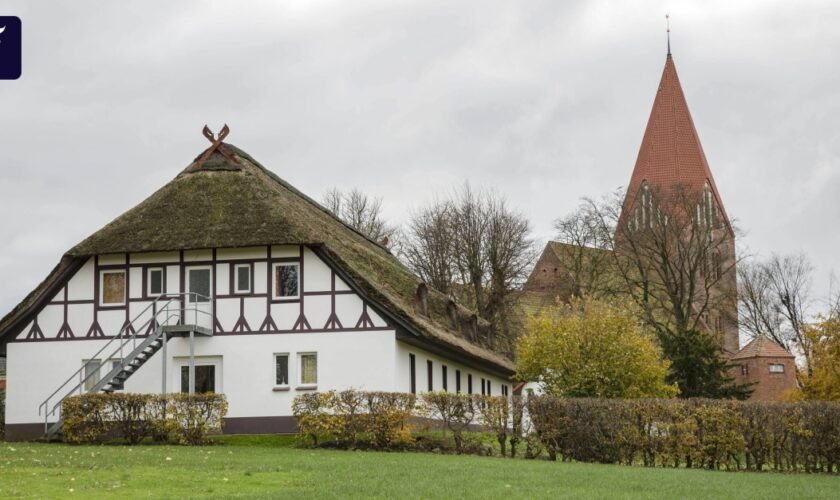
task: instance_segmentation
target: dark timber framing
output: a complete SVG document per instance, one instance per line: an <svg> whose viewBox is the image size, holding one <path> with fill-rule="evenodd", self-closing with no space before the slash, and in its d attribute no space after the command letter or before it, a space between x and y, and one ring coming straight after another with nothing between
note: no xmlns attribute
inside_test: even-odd
<svg viewBox="0 0 840 500"><path fill-rule="evenodd" d="M353 327L343 325L336 312L336 296L354 294L354 290L336 290L337 273L330 267L331 278L330 290L304 291L305 268L304 263L305 245L297 245L298 257L271 257L271 246L260 247L266 252L266 256L257 258L218 258L216 249L208 249L211 255L210 259L186 259L184 250L168 253L177 254L177 260L165 259L158 262L140 263L130 263L131 254L124 254L124 264L100 264L100 256L93 256L93 299L69 300L67 284L72 275L66 276L56 289L61 298L45 302L35 313L28 317L32 324L25 338L11 338L7 342L53 341L112 338L103 332L98 320L99 311L120 311L125 313L125 320L122 326L130 325L132 304L144 305L153 301L157 297L148 295L148 269L163 269L163 292L169 293L167 285L167 267L178 267L179 290L186 291L188 269L195 266L210 266L212 279L212 290L217 291L219 265L228 264L229 285L226 293L213 294L213 306L215 312L218 300L233 299L239 300L239 317L230 330L222 328L216 313L214 320L214 335L346 332L367 331L392 331L394 327L388 325L377 327L369 315L369 301L362 300L362 313ZM115 306L105 306L100 303L101 284L100 272L109 270L125 272L126 303ZM290 299L273 299L274 264L294 264L298 266L298 296ZM322 328L312 328L305 314L305 300L307 296L331 296L331 308L328 320ZM93 321L85 337L75 336L69 324L68 309L69 305L91 305L93 309ZM63 305L62 326L54 336L45 335L38 323L38 315L45 305ZM291 329L279 329L271 313L271 304L294 303L299 305L297 321ZM245 318L245 299L262 298L266 301L266 318L257 330L253 330ZM236 293L235 270L238 265L248 265L250 270L250 291L246 293ZM266 263L266 293L255 293L256 263ZM139 269L142 277L140 295L131 297L130 278L132 269ZM147 335L154 329L151 324L141 335ZM84 266L85 258L75 271Z"/></svg>
<svg viewBox="0 0 840 500"><path fill-rule="evenodd" d="M374 331L395 331L397 339L409 345L446 358L467 367L505 378L511 376L511 372L474 356L456 347L442 344L419 334L404 319L392 314L372 300L319 244L275 245L281 247L298 247L298 255L290 257L272 257L272 245L243 247L243 249L265 249L265 256L257 258L218 258L215 249L203 249L211 253L210 259L185 260L185 250L159 251L173 256L157 262L131 263L131 257L159 252L142 252L124 255L124 264L101 264L99 256L89 257L94 259L94 298L90 300L70 300L50 301L86 262L88 258L75 258L56 276L55 280L29 308L27 313L10 326L1 343L20 342L78 340L107 338L98 322L98 312L105 310L123 310L128 318L132 304L147 303L153 300L146 296L147 268L164 267L164 286L167 293L176 293L168 289L169 267L176 267L179 271L178 281L180 290L185 290L185 267L196 265L212 265L213 291L218 291L217 281L218 264L266 264L266 293L253 293L256 276L252 271L252 294L232 294L230 288L227 294L213 294L214 311L219 300L231 299L265 298L267 316L256 331L250 326L239 325L238 331L224 329L215 314L214 335L238 335ZM93 321L87 335L58 338L55 333L45 332L37 322L37 314L48 305L64 305L65 313L64 322L67 322L66 311L68 305L89 304L93 306ZM351 290L336 290L334 284L330 290L304 291L305 270L304 251L307 247L332 270L333 276L341 278ZM126 271L126 304L116 307L101 307L99 303L100 284L99 272L108 269L122 269ZM293 299L272 300L273 265L278 263L294 263L299 265L299 296ZM305 314L305 297L328 294L331 298L331 316L323 328L312 328ZM337 295L356 293L362 301L362 314L352 326L342 324L334 314ZM299 316L291 329L279 329L271 313L272 304L296 302L299 306ZM142 270L142 290L139 297L131 297L128 277L134 267ZM375 326L369 312L372 308L384 321L386 326ZM18 338L22 329L32 321L32 325L25 338ZM194 254L201 249L189 249Z"/></svg>

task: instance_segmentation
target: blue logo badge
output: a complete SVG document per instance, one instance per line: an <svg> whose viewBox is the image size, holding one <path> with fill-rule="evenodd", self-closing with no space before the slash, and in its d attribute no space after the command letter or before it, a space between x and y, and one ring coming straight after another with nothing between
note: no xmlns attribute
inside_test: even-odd
<svg viewBox="0 0 840 500"><path fill-rule="evenodd" d="M11 80L18 79L21 74L22 49L21 38L21 22L19 18L14 16L0 16L0 80Z"/></svg>

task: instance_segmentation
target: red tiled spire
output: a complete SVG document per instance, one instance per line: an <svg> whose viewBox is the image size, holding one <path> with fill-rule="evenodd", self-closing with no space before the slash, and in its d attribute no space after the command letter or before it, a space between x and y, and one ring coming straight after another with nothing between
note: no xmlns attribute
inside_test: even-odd
<svg viewBox="0 0 840 500"><path fill-rule="evenodd" d="M728 221L723 204L715 183L687 105L671 55L668 54L659 86L628 189L624 207L625 211L631 207L642 184L646 182L654 189L667 190L678 185L701 193L707 180L716 199L722 215Z"/></svg>

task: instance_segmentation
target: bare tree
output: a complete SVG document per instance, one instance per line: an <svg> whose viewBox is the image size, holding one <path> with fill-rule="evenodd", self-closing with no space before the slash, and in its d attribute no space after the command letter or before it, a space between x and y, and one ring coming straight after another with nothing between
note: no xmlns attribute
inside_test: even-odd
<svg viewBox="0 0 840 500"><path fill-rule="evenodd" d="M451 294L452 286L456 272L454 255L455 235L455 225L453 221L454 212L449 202L443 202L430 205L413 214L409 220L406 232L406 240L401 255L409 267L415 271L427 284L447 294Z"/></svg>
<svg viewBox="0 0 840 500"><path fill-rule="evenodd" d="M356 188L344 193L335 187L325 193L322 201L325 207L347 224L371 239L391 248L397 240L398 228L388 223L382 216L382 202L381 198L370 197Z"/></svg>
<svg viewBox="0 0 840 500"><path fill-rule="evenodd" d="M618 191L611 194L600 203L584 202L571 214L557 219L554 224L557 241L563 244L556 248L565 270L569 276L569 291L572 296L580 297L584 295L605 296L616 293L615 273L612 253L614 240L615 228L603 219L597 205L618 201L621 195Z"/></svg>
<svg viewBox="0 0 840 500"><path fill-rule="evenodd" d="M813 268L806 256L801 254L784 256L774 254L766 261L756 261L743 264L739 270L739 316L742 328L753 337L762 336L768 337L786 348L789 352L802 355L806 370L809 375L811 370L811 347L805 331L807 325L808 311L811 304L810 293L811 277Z"/></svg>
<svg viewBox="0 0 840 500"><path fill-rule="evenodd" d="M734 249L735 228L724 218L713 197L682 186L659 192L644 185L632 203L627 205L614 197L599 202L590 200L592 210L599 214L603 232L615 227L613 262L616 271L623 284L622 289L640 308L646 321L658 334L662 340L694 330L713 332L724 347L732 352L737 349L737 330L735 276L736 259Z"/></svg>
<svg viewBox="0 0 840 500"><path fill-rule="evenodd" d="M518 288L527 277L527 271L534 257L533 244L527 219L511 209L503 198L493 193L475 191L466 184L447 199L436 201L410 217L403 254L408 265L431 285L453 296L493 323L495 332L508 333L510 314Z"/></svg>

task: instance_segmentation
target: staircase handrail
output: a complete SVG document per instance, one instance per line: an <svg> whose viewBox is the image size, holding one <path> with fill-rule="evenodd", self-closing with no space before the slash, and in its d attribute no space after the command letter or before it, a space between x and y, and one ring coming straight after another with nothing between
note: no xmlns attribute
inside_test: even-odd
<svg viewBox="0 0 840 500"><path fill-rule="evenodd" d="M118 340L123 340L111 353L108 357L110 359L130 342L136 342L139 332L143 332L152 321L156 320L161 313L165 312L169 315L164 319L164 323L156 322L160 327L168 323L171 318L177 317L182 325L187 312L186 302L182 302L182 298L190 298L195 310L195 320L197 324L198 313L211 316L211 326L212 324L213 311L207 311L201 310L197 307L198 299L203 299L207 302L212 302L212 298L195 292L183 292L185 293L165 294L159 295L130 321L123 326L118 333L114 336L95 353L87 359L96 359L112 344ZM69 391L50 409L49 404L50 400L84 371L84 364L63 383L38 406L38 416L44 410L45 422L49 416L54 414L56 410L65 399L77 391L82 389L86 381L93 376L93 372L84 377ZM164 301L163 307L153 313L151 317L140 325L130 336L126 337L125 334L129 327L133 328L135 323L151 308ZM176 302L179 308L177 313L170 313L169 305Z"/></svg>

